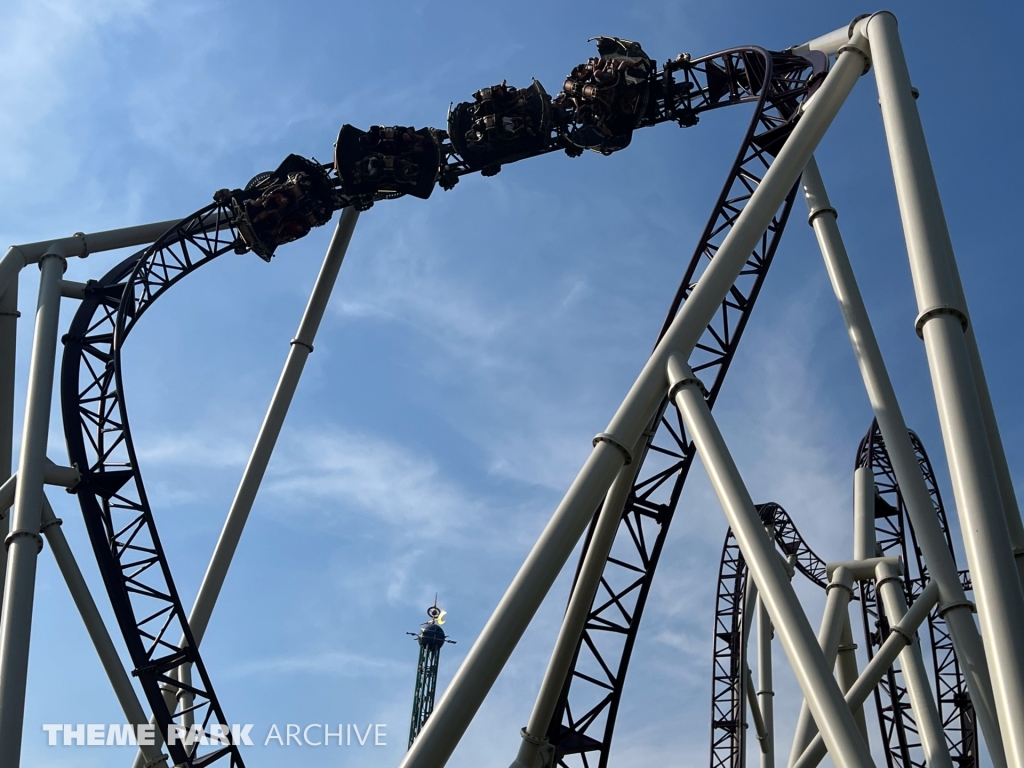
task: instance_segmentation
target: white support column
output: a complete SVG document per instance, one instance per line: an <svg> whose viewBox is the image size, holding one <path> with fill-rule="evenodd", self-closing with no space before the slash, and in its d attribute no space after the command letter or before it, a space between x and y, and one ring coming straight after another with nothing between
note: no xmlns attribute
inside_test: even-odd
<svg viewBox="0 0 1024 768"><path fill-rule="evenodd" d="M858 678L858 664L856 654L857 646L853 639L851 624L848 612L842 628L836 663L836 677L841 691L846 696ZM858 705L852 712L865 743L869 743L867 727L863 707Z"/></svg>
<svg viewBox="0 0 1024 768"><path fill-rule="evenodd" d="M916 633L910 643L900 654L900 664L920 737L928 768L952 768L952 762L946 742L942 724L932 692ZM907 606L903 590L903 583L895 569L889 563L883 562L877 566L875 586L884 606L886 616L892 626L899 624L907 613Z"/></svg>
<svg viewBox="0 0 1024 768"><path fill-rule="evenodd" d="M635 446L665 394L664 370L670 355L677 353L687 359L727 294L760 238L865 68L868 59L865 39L857 32L817 91L809 100L801 118L724 241L657 346L604 433L597 436L594 449L454 677L423 730L402 761L401 768L438 768L446 763L605 494L627 458L629 446Z"/></svg>
<svg viewBox="0 0 1024 768"><path fill-rule="evenodd" d="M54 377L60 303L59 283L67 262L57 248L40 261L41 272L21 450L11 529L5 541L8 551L7 580L0 626L0 766L17 768L20 762L29 648L37 559L42 542L39 532L47 442Z"/></svg>
<svg viewBox="0 0 1024 768"><path fill-rule="evenodd" d="M760 758L760 768L775 768L774 699L771 644L773 635L773 629L770 617L760 595L757 600L757 636L758 682L757 696L765 733Z"/></svg>
<svg viewBox="0 0 1024 768"><path fill-rule="evenodd" d="M809 210L809 220L815 232L847 329L868 396L883 438L912 523L931 576L939 588L942 610L995 768L1005 768L1005 761L984 648L974 620L972 605L966 597L908 434L906 425L836 222L836 212L829 200L816 163L812 157L804 171L802 182ZM857 525L867 527L868 510L861 508ZM865 529L861 534L863 548L870 547L869 533ZM862 498L867 492L867 477L861 476L864 487L858 492Z"/></svg>
<svg viewBox="0 0 1024 768"><path fill-rule="evenodd" d="M853 574L845 566L839 566L833 571L830 582L826 589L827 593L826 604L819 631L818 640L826 665L831 669L836 663L843 626L849 622L848 606L852 596ZM806 699L802 703L792 744L789 765L793 765L813 738L817 730Z"/></svg>
<svg viewBox="0 0 1024 768"><path fill-rule="evenodd" d="M954 273L954 257L924 136L894 16L879 12L866 24L876 62L876 79L919 312L916 328L924 340L950 473L978 607L978 615L985 644L995 704L1007 762L1012 768L1024 768L1024 595L1016 565L991 446L970 353L964 333L969 324L968 311Z"/></svg>
<svg viewBox="0 0 1024 768"><path fill-rule="evenodd" d="M854 473L854 560L861 561L876 557L875 502L875 496L876 490L871 467L858 467Z"/></svg>
<svg viewBox="0 0 1024 768"><path fill-rule="evenodd" d="M793 588L763 527L753 503L706 403L700 383L680 358L672 357L667 368L671 396L675 402L709 477L777 632L811 712L838 767L843 768L868 768L874 766L869 750L832 674L833 662L827 662Z"/></svg>
<svg viewBox="0 0 1024 768"><path fill-rule="evenodd" d="M638 460L622 467L606 495L582 566L571 596L556 643L527 727L522 732L523 740L511 768L534 768L542 752L546 758L554 749L547 747L546 729L553 715L566 677L573 660L591 607L597 592L622 516L624 508L641 462ZM653 433L646 430L639 443L633 448L632 455L640 458L646 451L648 442Z"/></svg>
<svg viewBox="0 0 1024 768"><path fill-rule="evenodd" d="M850 690L843 696L847 705L851 710L862 707L867 698L905 647L910 644L918 628L936 604L939 592L936 583L931 581L918 598L899 624L892 626L888 637L873 657ZM796 762L793 768L815 768L829 751L820 732Z"/></svg>
<svg viewBox="0 0 1024 768"><path fill-rule="evenodd" d="M16 352L18 308L18 282L16 274L8 288L0 297L0 476L5 481L12 476L13 469L13 447ZM7 547L0 547L0 604L2 606L7 564ZM0 539L5 539L9 529L9 524L6 509L0 516Z"/></svg>

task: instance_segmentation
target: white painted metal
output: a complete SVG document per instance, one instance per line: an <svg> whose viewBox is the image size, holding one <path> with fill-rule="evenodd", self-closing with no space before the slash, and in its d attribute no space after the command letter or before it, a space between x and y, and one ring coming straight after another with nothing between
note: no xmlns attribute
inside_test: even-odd
<svg viewBox="0 0 1024 768"><path fill-rule="evenodd" d="M665 394L665 365L674 352L688 357L757 243L861 74L867 61L866 42L857 34L808 103L803 115L692 292L656 348L567 493L453 679L421 733L401 763L401 768L437 768L445 764L584 530L625 460L623 446L635 446Z"/></svg>
<svg viewBox="0 0 1024 768"><path fill-rule="evenodd" d="M562 625L527 727L522 732L523 739L511 768L531 768L536 765L546 740L546 729L556 708L565 678L572 664L587 617L594 599L621 520L624 507L635 480L641 461L636 461L622 467L605 497L584 561L577 578ZM646 431L630 454L639 457L646 451L651 432Z"/></svg>
<svg viewBox="0 0 1024 768"><path fill-rule="evenodd" d="M991 446L970 353L964 332L969 323L967 307L953 273L954 257L932 167L894 17L886 12L872 16L866 27L872 43L880 101L919 312L917 328L924 341L950 473L978 607L978 616L985 645L995 704L1007 763L1014 768L1024 768L1024 594L1014 557Z"/></svg>
<svg viewBox="0 0 1024 768"><path fill-rule="evenodd" d="M760 759L760 768L775 768L774 703L771 644L774 631L772 626L770 617L760 595L757 600L757 640L758 682L757 697L765 732Z"/></svg>
<svg viewBox="0 0 1024 768"><path fill-rule="evenodd" d="M666 367L674 400L704 466L738 544L777 632L811 712L839 768L866 767L874 765L868 748L832 674L834 660L827 662L792 586L762 525L758 514L707 405L698 382L685 362L673 356ZM848 593L848 588L833 591Z"/></svg>
<svg viewBox="0 0 1024 768"><path fill-rule="evenodd" d="M171 220L86 234L79 233L69 237L20 245L11 246L0 261L0 293L4 292L20 271L26 265L40 261L46 254L57 251L65 257L86 257L91 253L143 245L153 242L181 220Z"/></svg>
<svg viewBox="0 0 1024 768"><path fill-rule="evenodd" d="M938 600L939 591L936 582L930 582L908 611L900 623L891 627L890 634L844 697L846 703L850 709L862 707L867 698L905 647L911 642L918 628L927 617ZM829 751L822 736L818 734L792 768L815 768Z"/></svg>
<svg viewBox="0 0 1024 768"><path fill-rule="evenodd" d="M854 560L861 561L876 557L875 508L875 495L876 491L872 469L868 467L858 467L854 473Z"/></svg>
<svg viewBox="0 0 1024 768"><path fill-rule="evenodd" d="M851 624L848 612L842 628L836 663L836 677L841 691L846 695L858 678L857 646L853 639ZM858 705L853 710L854 718L865 741L869 743L866 720L862 706Z"/></svg>
<svg viewBox="0 0 1024 768"><path fill-rule="evenodd" d="M848 605L853 596L852 586L855 579L855 573L844 564L831 567L829 574L830 582L827 588L826 603L817 639L826 664L830 670L835 666L843 627L849 622ZM808 703L806 699L802 703L792 744L789 763L792 767L818 730L812 718Z"/></svg>
<svg viewBox="0 0 1024 768"><path fill-rule="evenodd" d="M841 568L847 570L855 581L869 580L874 578L878 564L885 562L891 565L901 576L903 572L903 564L900 558L895 556L886 556L884 557L873 557L863 560L831 562L826 564L826 576L831 579L836 571Z"/></svg>
<svg viewBox="0 0 1024 768"><path fill-rule="evenodd" d="M906 425L836 222L836 213L829 200L816 163L812 157L804 170L802 183L809 210L809 220L814 229L833 288L842 313L869 399L887 449L912 524L931 576L938 585L943 613L995 768L1006 766L983 645L973 618L972 605L966 598L956 567L935 513L933 504L909 437Z"/></svg>
<svg viewBox="0 0 1024 768"><path fill-rule="evenodd" d="M7 576L0 627L0 766L16 768L20 762L31 623L38 552L42 544L39 532L47 442L54 377L60 303L59 283L67 262L59 249L55 248L40 261L40 281L16 492L10 532L5 540L8 550Z"/></svg>
<svg viewBox="0 0 1024 768"><path fill-rule="evenodd" d="M919 642L915 634L910 644L904 648L900 655L900 664L928 768L952 768L952 762L945 739L942 723L928 678ZM886 615L891 625L900 624L907 610L903 584L896 569L889 563L880 562L877 567L876 589L883 603Z"/></svg>

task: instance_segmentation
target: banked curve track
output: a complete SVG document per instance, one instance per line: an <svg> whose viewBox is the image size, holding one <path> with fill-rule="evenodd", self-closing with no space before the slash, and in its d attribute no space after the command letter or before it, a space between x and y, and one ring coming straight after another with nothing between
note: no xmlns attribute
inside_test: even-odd
<svg viewBox="0 0 1024 768"><path fill-rule="evenodd" d="M159 536L132 440L122 379L122 349L136 323L156 299L191 272L226 252L254 247L229 200L221 198L181 222L148 248L124 260L99 281L91 282L66 336L61 375L62 414L70 460L83 474L77 493L99 568L137 677L163 737L178 718L188 715L207 737L227 733L228 723L190 630ZM694 453L673 406L665 403L650 428L655 434L626 505L615 550L609 560L558 709L548 731L561 764L606 765L626 672L650 586ZM798 118L800 106L823 75L825 61L747 46L680 63L650 76L655 97L636 123L636 128L671 121L694 126L700 113L740 103L754 103L754 114L735 161L669 311L666 328L757 187ZM795 186L770 224L692 357L693 366L710 384L709 404L713 406L774 256L795 197ZM238 747L228 738L186 747L179 743L167 746L174 764L200 767L222 760L243 767ZM452 178L477 170L443 142L439 183L450 188ZM558 130L530 156L570 147ZM175 678L174 670L186 662L194 666L193 682L187 688ZM186 693L193 703L187 713L166 704L165 690L172 700ZM335 209L354 203L354 199L338 192L332 201Z"/></svg>

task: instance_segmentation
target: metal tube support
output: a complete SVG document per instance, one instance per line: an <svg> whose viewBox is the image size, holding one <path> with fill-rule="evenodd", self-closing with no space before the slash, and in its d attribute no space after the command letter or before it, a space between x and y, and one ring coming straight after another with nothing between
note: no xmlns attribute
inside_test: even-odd
<svg viewBox="0 0 1024 768"><path fill-rule="evenodd" d="M360 213L350 207L344 210L332 238L295 337L292 341L284 367L256 441L189 617L189 625L196 643L201 643L231 562L268 465L307 359L312 352L314 339L325 312Z"/></svg>
<svg viewBox="0 0 1024 768"><path fill-rule="evenodd" d="M939 594L936 582L932 581L927 586L899 623L891 627L889 636L869 662L855 683L845 695L844 699L850 709L861 708L868 697L905 647L911 643L918 629L937 602ZM819 733L796 762L793 768L815 768L829 751Z"/></svg>
<svg viewBox="0 0 1024 768"><path fill-rule="evenodd" d="M15 768L20 764L20 757L37 557L42 544L39 532L47 442L54 377L60 303L60 279L66 267L66 260L56 247L53 253L44 256L39 264L41 272L20 458L11 529L4 542L8 550L7 577L0 627L0 765Z"/></svg>
<svg viewBox="0 0 1024 768"><path fill-rule="evenodd" d="M306 362L313 349L313 342L327 307L360 213L350 207L344 210L337 225L287 357L285 364L215 548L189 617L189 625L196 643L201 643L267 468ZM190 695L169 686L164 689L165 703L173 710L179 703L175 697L181 695L183 708L190 706ZM178 669L178 678L184 682L191 679L190 665L184 665ZM142 768L142 757L138 755L133 768Z"/></svg>
<svg viewBox="0 0 1024 768"><path fill-rule="evenodd" d="M16 354L18 307L18 284L16 276L7 289L0 297L0 475L5 481L12 476L13 439L14 423ZM0 547L0 605L2 605L7 563L7 547ZM9 528L9 523L5 513L0 516L0 537L6 538Z"/></svg>
<svg viewBox="0 0 1024 768"><path fill-rule="evenodd" d="M753 711L756 703L749 666L749 651L750 637L756 611L758 590L755 580L748 574L744 587L744 596L741 619L740 664L738 683L740 687L739 703L739 748L738 765L745 765L747 753L747 706L750 705L751 714L757 730L761 713ZM757 739L762 739L761 734L758 730Z"/></svg>
<svg viewBox="0 0 1024 768"><path fill-rule="evenodd" d="M38 262L53 249L57 249L65 257L86 257L92 253L130 247L152 243L182 219L170 220L86 234L78 233L69 237L20 245L11 246L0 261L0 293L3 293L16 278L21 269L29 264Z"/></svg>
<svg viewBox="0 0 1024 768"><path fill-rule="evenodd" d="M884 12L871 17L867 27L876 61L876 76L884 124L919 311L916 327L924 341L949 468L977 602L979 622L986 649L994 700L1007 763L1014 768L1024 768L1024 594L1015 560L991 447L965 332L969 324L967 308L953 272L955 261L937 187L894 16Z"/></svg>
<svg viewBox="0 0 1024 768"><path fill-rule="evenodd" d="M865 39L858 32L844 50L816 93L807 101L804 113L708 266L652 354L604 433L595 438L595 447L446 690L423 730L403 759L400 768L438 768L447 762L490 688L593 515L596 508L627 458L628 447L636 444L665 394L665 364L675 352L687 359L716 312L820 140L861 75L868 60Z"/></svg>
<svg viewBox="0 0 1024 768"><path fill-rule="evenodd" d="M607 494L600 510L597 523L570 599L556 643L527 727L522 732L523 739L511 768L531 768L537 764L541 754L553 751L547 744L546 730L555 710L563 685L576 653L591 606L597 593L609 554L640 464L636 461L622 467ZM653 433L647 430L634 448L631 455L642 456Z"/></svg>
<svg viewBox="0 0 1024 768"><path fill-rule="evenodd" d="M928 678L916 632L910 643L900 654L900 665L907 688L928 768L952 768L952 762L946 742L942 723ZM908 611L901 578L888 562L877 565L876 589L881 597L889 623L898 625Z"/></svg>
<svg viewBox="0 0 1024 768"><path fill-rule="evenodd" d="M876 557L875 506L875 495L876 491L872 469L868 467L858 467L854 473L854 560L861 561Z"/></svg>
<svg viewBox="0 0 1024 768"><path fill-rule="evenodd" d="M974 621L972 604L967 600L951 553L940 526L893 387L849 260L836 220L836 212L829 200L816 163L812 158L803 172L802 183L809 210L809 221L813 228L846 326L869 400L878 423L912 524L931 576L938 586L943 613L995 768L1005 768L1005 761L984 647Z"/></svg>
<svg viewBox="0 0 1024 768"><path fill-rule="evenodd" d="M853 639L851 623L848 611L841 632L836 665L836 676L840 689L845 696L856 681L858 676L858 666L856 654L857 646ZM852 712L865 742L869 743L866 720L862 706L857 706Z"/></svg>
<svg viewBox="0 0 1024 768"><path fill-rule="evenodd" d="M810 710L839 768L869 767L874 765L868 748L832 674L834 659L827 661L790 582L762 525L757 512L705 400L701 385L685 362L673 356L667 367L670 392L707 472L763 601L773 622ZM849 575L844 588L836 587L830 596L833 606L844 601L837 593L849 595Z"/></svg>
<svg viewBox="0 0 1024 768"><path fill-rule="evenodd" d="M826 589L827 593L826 603L817 640L827 665L830 670L835 666L843 627L849 620L848 606L853 594L852 589L854 574L841 564L830 575L831 580ZM810 742L817 730L806 699L802 703L792 744L789 764L793 765Z"/></svg>
<svg viewBox="0 0 1024 768"><path fill-rule="evenodd" d="M775 768L774 703L771 644L773 635L773 629L770 617L760 595L757 600L757 637L758 681L757 696L765 733L760 758L761 768Z"/></svg>
<svg viewBox="0 0 1024 768"><path fill-rule="evenodd" d="M48 543L102 664L128 723L136 727L144 725L149 721L128 676L61 528L62 520L56 517L45 493L42 498L42 506L40 531ZM165 756L161 754L159 745L141 746L148 766L166 766Z"/></svg>

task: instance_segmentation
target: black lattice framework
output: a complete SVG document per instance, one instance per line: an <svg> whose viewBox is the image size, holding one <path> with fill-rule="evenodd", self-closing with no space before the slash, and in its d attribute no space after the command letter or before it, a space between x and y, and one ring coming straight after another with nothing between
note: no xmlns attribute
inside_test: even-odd
<svg viewBox="0 0 1024 768"><path fill-rule="evenodd" d="M122 381L121 351L134 325L153 302L180 279L234 247L237 236L228 209L214 203L183 221L149 248L126 259L97 282L91 282L66 337L61 379L64 424L70 458L83 475L76 489L100 569L137 676L164 740L175 717L194 720L208 744L197 742L187 747L180 742L167 747L173 763L201 767L227 757L232 768L244 766L236 745L230 743L230 727L219 704L193 638L160 541L142 479L128 421ZM193 665L196 683L185 685L177 681L174 671L185 662ZM170 691L172 702L187 694L193 702L185 709L166 704L162 689Z"/></svg>
<svg viewBox="0 0 1024 768"><path fill-rule="evenodd" d="M877 421L873 423L858 449L856 467L871 467L879 496L876 502L876 539L880 554L901 556L907 570L905 583L907 603L912 604L927 581L927 569L912 526ZM934 609L928 619L928 635L932 656L933 684L937 693L939 713L953 762L963 768L975 768L978 764L977 732L975 714L946 624ZM926 764L917 729L897 660L874 693L888 768L924 768ZM860 592L869 656L873 656L889 633L889 624L878 609L875 591L871 583L861 582ZM910 438L950 552L955 557L945 511L931 464L919 437L911 431ZM971 589L969 572L961 570L960 575L966 591Z"/></svg>
<svg viewBox="0 0 1024 768"><path fill-rule="evenodd" d="M747 682L745 672L746 646L749 640L750 628L744 628L744 607L748 569L730 527L724 542L717 587L712 665L711 735L710 768L743 768L746 763L744 730L746 726L745 707ZM824 589L827 585L826 563L812 551L800 535L787 512L775 502L756 506L764 525L773 527L775 544L793 566L809 580Z"/></svg>
<svg viewBox="0 0 1024 768"><path fill-rule="evenodd" d="M695 452L684 431L678 412L665 400L649 431L655 432L624 510L623 517L558 705L547 732L561 766L607 767L612 735L633 646L664 542ZM803 57L745 47L691 61L677 74L685 85L676 84L677 104L665 112L684 124L691 124L695 113L732 104L755 102L755 113L732 168L674 298L659 340L738 218L794 125L800 104L814 88L821 70ZM708 404L713 406L777 248L796 195L795 185L758 243L690 359L694 371L702 376L709 390ZM582 564L594 528L590 530L580 560Z"/></svg>

